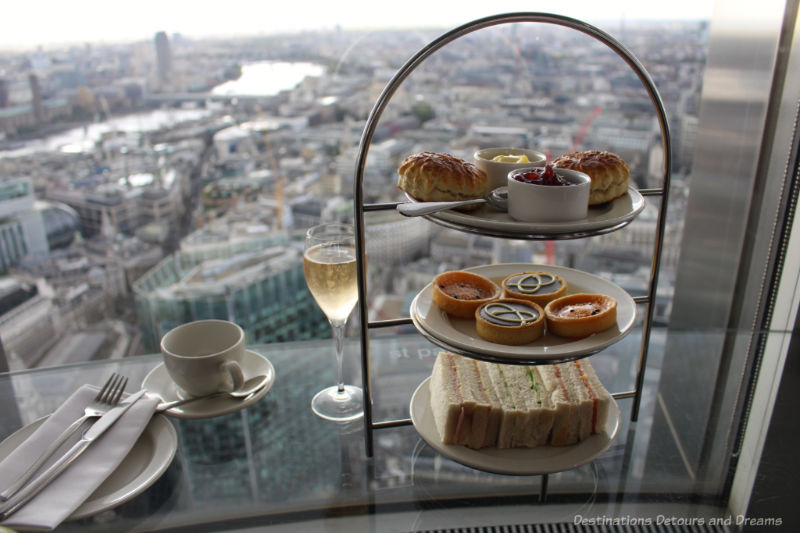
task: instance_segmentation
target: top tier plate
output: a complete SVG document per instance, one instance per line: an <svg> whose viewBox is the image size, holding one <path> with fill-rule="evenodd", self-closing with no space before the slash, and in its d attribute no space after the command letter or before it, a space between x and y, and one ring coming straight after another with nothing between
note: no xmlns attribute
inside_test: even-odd
<svg viewBox="0 0 800 533"><path fill-rule="evenodd" d="M627 335L634 326L636 315L636 303L626 291L612 282L589 273L569 268L550 265L526 264L496 264L471 268L467 270L480 274L500 284L505 277L516 273L530 271L548 271L562 277L568 285L567 294L581 293L598 293L610 296L617 300L617 324L610 329L579 339L559 337L547 332L539 339L529 344L517 346L502 345L490 342L477 335L474 319L456 318L445 313L433 301L432 282L423 288L411 303L410 313L412 321L419 332L429 340L447 350L464 355L492 362L502 362L522 364L552 364L576 359L593 354L617 342Z"/></svg>
<svg viewBox="0 0 800 533"><path fill-rule="evenodd" d="M430 220L444 226L469 232L504 237L524 239L561 239L581 237L614 231L628 225L644 208L646 203L642 195L631 186L626 194L610 202L597 206L590 207L586 219L568 222L522 222L512 219L507 212L498 211L486 205L472 211L466 212L451 210L444 211L424 216ZM413 198L407 197L413 202Z"/></svg>

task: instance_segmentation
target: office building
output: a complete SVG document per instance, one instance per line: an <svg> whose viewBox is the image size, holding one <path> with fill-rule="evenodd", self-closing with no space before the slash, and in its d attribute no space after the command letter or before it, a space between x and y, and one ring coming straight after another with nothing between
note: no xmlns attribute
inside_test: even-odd
<svg viewBox="0 0 800 533"><path fill-rule="evenodd" d="M195 320L215 318L236 322L244 328L248 344L279 342L300 339L324 338L330 335L328 324L306 287L303 271L301 246L290 246L286 234L269 234L246 240L240 240L226 236L217 241L212 238L201 244L196 237L188 246L164 260L135 283L133 287L137 312L142 331L144 345L152 351L158 350L158 342L162 335L179 324Z"/></svg>
<svg viewBox="0 0 800 533"><path fill-rule="evenodd" d="M0 269L5 270L17 263L21 258L29 254L46 254L49 249L45 224L41 212L36 209L32 181L26 178L8 180L0 184Z"/></svg>
<svg viewBox="0 0 800 533"><path fill-rule="evenodd" d="M165 88L170 82L172 71L172 57L170 45L168 37L165 32L161 31L155 34L155 45L157 60L157 68L158 84L160 88Z"/></svg>
<svg viewBox="0 0 800 533"><path fill-rule="evenodd" d="M45 117L42 99L42 93L39 81L38 76L34 74L29 74L29 81L31 89L34 118L38 126L45 122Z"/></svg>

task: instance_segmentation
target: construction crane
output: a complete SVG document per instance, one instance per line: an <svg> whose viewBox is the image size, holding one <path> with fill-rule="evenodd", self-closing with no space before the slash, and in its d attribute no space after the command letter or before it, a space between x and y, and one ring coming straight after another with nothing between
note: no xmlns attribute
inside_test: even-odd
<svg viewBox="0 0 800 533"><path fill-rule="evenodd" d="M274 152L270 137L270 127L264 127L261 131L268 163L275 180L275 197L277 225L277 229L283 229L284 225L283 218L283 200L284 177L281 172L279 164ZM264 115L262 107L258 106L257 111L257 117L258 123L264 124Z"/></svg>
<svg viewBox="0 0 800 533"><path fill-rule="evenodd" d="M600 115L602 111L602 107L595 107L589 117L585 120L580 129L578 133L574 138L571 151L575 151L578 150L582 142L585 135L592 123L598 115Z"/></svg>
<svg viewBox="0 0 800 533"><path fill-rule="evenodd" d="M280 171L279 165L270 141L269 131L265 130L263 134L263 138L265 143L265 148L271 170L275 178L275 192L276 214L278 229L283 229L283 195L284 177Z"/></svg>
<svg viewBox="0 0 800 533"><path fill-rule="evenodd" d="M580 147L586 133L594 120L602 111L602 107L595 107L590 115L583 123L573 141L571 151L577 151ZM549 240L545 242L545 248L546 264L551 265L555 263L555 245L554 241ZM552 160L548 150L546 154L548 162Z"/></svg>

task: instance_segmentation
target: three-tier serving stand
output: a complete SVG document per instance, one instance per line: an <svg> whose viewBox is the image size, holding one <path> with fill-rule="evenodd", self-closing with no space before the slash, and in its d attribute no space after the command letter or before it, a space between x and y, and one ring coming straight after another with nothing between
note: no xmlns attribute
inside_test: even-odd
<svg viewBox="0 0 800 533"><path fill-rule="evenodd" d="M362 134L355 168L354 201L359 298L358 306L360 333L362 383L364 394L365 451L369 458L374 455L373 432L377 430L409 425L412 419L375 420L373 415L369 329L414 324L422 335L439 346L451 351L480 359L487 359L479 353L472 353L459 346L454 346L422 329L410 317L369 322L367 303L367 271L364 212L396 209L397 203L364 204L363 181L368 151L379 120L389 101L406 78L429 57L450 42L478 30L508 23L542 23L566 27L583 33L605 44L626 62L636 74L646 90L657 114L663 146L663 180L660 188L638 190L643 197L660 197L647 295L632 298L635 304L646 306L634 390L613 393L614 399L632 399L631 421L636 422L638 417L652 325L665 225L671 174L671 140L664 105L650 76L633 54L607 33L591 25L576 19L549 13L520 12L488 16L457 27L439 37L420 50L399 69L383 90L371 111ZM626 220L608 227L564 233L533 232L529 234L478 228L430 216L425 217L435 223L462 231L502 238L529 240L550 240L577 239L617 231L628 225L631 220ZM499 362L518 364L540 364L554 361L522 361L517 358L504 361L500 358Z"/></svg>

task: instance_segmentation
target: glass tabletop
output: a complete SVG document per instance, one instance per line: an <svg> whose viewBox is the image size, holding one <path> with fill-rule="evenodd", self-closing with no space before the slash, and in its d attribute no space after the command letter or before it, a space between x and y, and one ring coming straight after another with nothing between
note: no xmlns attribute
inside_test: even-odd
<svg viewBox="0 0 800 533"><path fill-rule="evenodd" d="M412 425L374 430L375 455L368 459L364 451L364 421L337 424L317 418L310 409L310 399L318 388L334 379L330 343L322 341L250 346L269 359L277 375L270 393L242 410L212 418L168 419L178 434L178 451L164 475L134 499L99 514L63 523L57 531L195 531L201 523L205 530L237 530L279 523L284 527L336 519L357 528L384 529L390 523L404 531L432 528L438 524L508 524L512 517L538 522L543 518L563 522L642 512L643 506L659 504L645 512L711 517L724 511L712 504L702 508L685 504L687 496L715 490L714 480L697 479L686 469L678 447L653 430L658 372L649 372L639 422L630 423L630 399L618 399L623 424L611 447L596 459L575 469L544 476L510 476L479 471L444 458L422 440ZM80 365L0 375L0 402L6 407L0 417L0 439L54 410L74 389L85 383L101 383L114 370L130 377L132 391L162 360L156 354ZM439 348L417 335L392 334L371 340L375 421L408 418L412 393L429 375ZM610 392L629 390L633 384L635 339L623 341L592 357L592 364ZM346 344L345 366L347 382L360 383L357 342ZM663 341L657 330L651 338L651 368L658 370Z"/></svg>

